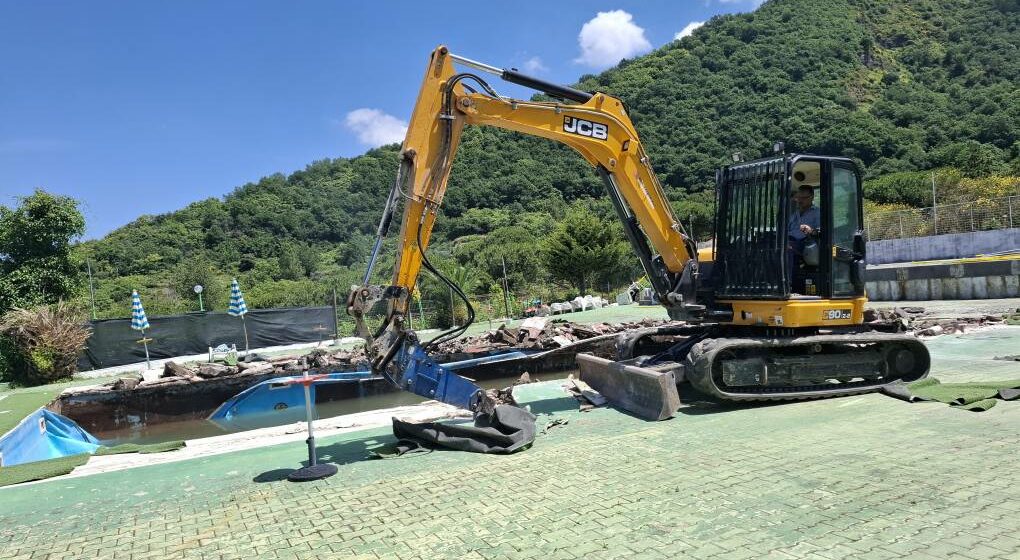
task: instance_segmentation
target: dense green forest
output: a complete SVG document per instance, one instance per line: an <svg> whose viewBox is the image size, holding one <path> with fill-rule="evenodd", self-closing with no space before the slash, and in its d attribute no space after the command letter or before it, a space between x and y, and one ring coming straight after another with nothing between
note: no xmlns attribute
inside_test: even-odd
<svg viewBox="0 0 1020 560"><path fill-rule="evenodd" d="M624 99L679 216L702 238L710 235L713 173L737 151L751 157L766 153L775 140L784 140L789 151L852 156L867 170L869 209L930 205L929 169L939 169L940 192L981 196L1015 194L1020 161L1020 0L769 0L753 13L715 17L692 35L602 73L580 77L577 88L606 92ZM131 289L142 291L150 315L196 310L192 285L206 285L206 308L225 309L230 277L238 277L251 307L325 304L360 280L383 202L397 169L397 146L388 146L357 157L319 161L289 175L277 174L240 187L222 199L214 197L161 216L144 216L100 239L78 245L78 258L89 262L95 279L97 312L102 317L129 316ZM510 290L520 299L574 296L572 283L559 281L540 245L567 215L589 214L612 220L598 177L578 155L550 142L493 129L466 130L433 244L434 261L469 284L475 297L501 302L500 285L504 261ZM605 274L591 280L592 291L616 287L639 275L637 263L624 258ZM434 281L421 284L425 307L441 308L450 295ZM392 246L381 260L381 280L389 275Z"/></svg>

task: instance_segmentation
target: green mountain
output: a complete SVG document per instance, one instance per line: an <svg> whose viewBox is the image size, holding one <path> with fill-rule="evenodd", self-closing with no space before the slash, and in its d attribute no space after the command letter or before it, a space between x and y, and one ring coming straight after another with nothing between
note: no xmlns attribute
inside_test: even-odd
<svg viewBox="0 0 1020 560"><path fill-rule="evenodd" d="M771 0L752 13L716 17L688 37L599 74L580 77L578 88L606 92L624 99L649 151L654 166L682 218L692 221L697 236L709 235L712 173L736 151L752 157L767 152L774 141L785 140L788 150L856 157L872 178L895 173L898 179L869 182L869 196L881 203L925 204L905 172L946 167L966 178L1020 173L1020 0ZM274 175L241 187L222 199L209 199L161 216L146 216L80 248L91 256L97 279L97 304L105 316L126 316L125 294L133 287L148 287L155 312L178 312L193 307L190 285L204 282L212 307L225 308L224 283L237 274L255 306L311 304L327 301L333 286L343 295L362 270L381 207L397 166L397 147L384 147L354 158L318 161L288 176ZM534 253L534 245L575 200L592 199L595 210L610 215L597 177L579 156L550 142L493 129L470 129L465 133L435 237L437 260L470 267L480 275L479 291L484 292L498 275L497 262L506 257L511 286L520 295L549 277Z"/></svg>

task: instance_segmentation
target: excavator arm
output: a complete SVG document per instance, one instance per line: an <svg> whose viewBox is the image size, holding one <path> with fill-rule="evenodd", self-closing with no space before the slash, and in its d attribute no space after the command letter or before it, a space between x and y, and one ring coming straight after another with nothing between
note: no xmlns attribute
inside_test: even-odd
<svg viewBox="0 0 1020 560"><path fill-rule="evenodd" d="M629 239L662 303L695 314L703 308L694 302L697 273L696 247L675 217L622 101L602 93L587 93L456 56L441 46L432 53L401 151L400 168L388 198L363 283L352 289L347 310L357 320L359 336L366 337L371 367L401 387L419 394L476 411L491 407L480 388L431 361L413 332L404 326L413 288L422 267L431 268L426 253L464 125L488 125L554 140L573 148L599 172ZM390 286L373 286L368 283L384 237L388 233L398 200L405 202L394 272ZM458 72L456 65L488 73L574 103L525 101L500 97L481 77L469 71ZM386 301L387 318L375 332L369 332L364 317L379 302Z"/></svg>

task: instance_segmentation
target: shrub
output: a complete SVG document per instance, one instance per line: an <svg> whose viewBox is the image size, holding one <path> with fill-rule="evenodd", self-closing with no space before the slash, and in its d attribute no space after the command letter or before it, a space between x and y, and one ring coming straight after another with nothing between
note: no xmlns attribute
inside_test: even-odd
<svg viewBox="0 0 1020 560"><path fill-rule="evenodd" d="M63 302L29 309L14 308L0 319L0 336L7 338L12 351L4 357L11 367L11 380L24 385L37 385L71 377L77 369L78 354L83 350L91 332L84 319L84 314L74 306Z"/></svg>

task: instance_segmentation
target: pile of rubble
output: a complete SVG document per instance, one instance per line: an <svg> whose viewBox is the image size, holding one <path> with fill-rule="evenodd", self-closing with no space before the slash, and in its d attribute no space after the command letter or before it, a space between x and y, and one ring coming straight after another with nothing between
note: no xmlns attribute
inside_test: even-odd
<svg viewBox="0 0 1020 560"><path fill-rule="evenodd" d="M668 320L645 319L638 322L578 324L559 319L550 319L546 317L533 317L523 321L519 327L509 327L504 325L476 336L466 337L440 344L437 352L446 354L465 353L477 353L510 348L546 350L564 347L576 342L600 336L615 334L634 329L659 326L669 324Z"/></svg>
<svg viewBox="0 0 1020 560"><path fill-rule="evenodd" d="M869 309L864 312L864 323L878 330L891 330L897 332L913 332L919 336L934 336L959 333L981 326L1006 324L1011 322L1011 315L974 314L959 316L940 316L932 312L927 312L924 307L910 306L904 306L891 309Z"/></svg>
<svg viewBox="0 0 1020 560"><path fill-rule="evenodd" d="M142 375L120 378L106 386L116 390L128 390L141 387L198 382L215 379L237 377L271 377L299 375L306 371L348 371L356 369L368 369L363 348L332 351L319 348L304 356L290 355L274 357L266 357L253 353L233 365L218 362L183 364L171 361L165 363L163 370L157 379L144 380Z"/></svg>
<svg viewBox="0 0 1020 560"><path fill-rule="evenodd" d="M323 372L363 370L368 368L364 350L361 346L351 349L330 350L318 348L303 356L293 355L266 357L253 352L234 365L216 362L185 364L167 361L159 378L146 380L140 375L123 377L105 386L114 390L124 390L161 385L185 384L225 378L266 378L299 375L304 371ZM534 317L525 320L519 327L503 326L476 336L466 337L442 344L432 352L439 355L487 353L504 349L550 349L564 347L579 341L605 335L610 335L632 329L663 325L669 321L649 320L614 324L602 323L583 325L546 317Z"/></svg>

